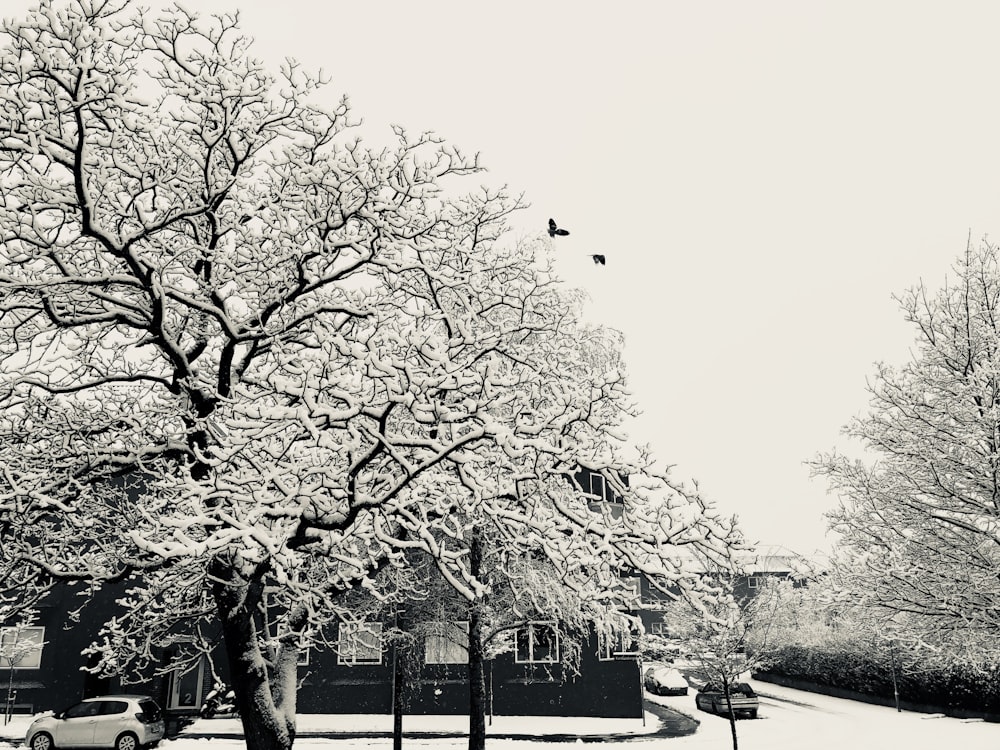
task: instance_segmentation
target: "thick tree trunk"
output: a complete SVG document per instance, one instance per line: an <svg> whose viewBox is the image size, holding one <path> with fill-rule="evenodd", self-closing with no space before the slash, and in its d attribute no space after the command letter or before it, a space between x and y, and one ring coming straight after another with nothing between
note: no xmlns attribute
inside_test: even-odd
<svg viewBox="0 0 1000 750"><path fill-rule="evenodd" d="M276 664L275 685L271 684L266 662L260 648L257 626L253 614L261 601L262 587L260 581L247 581L239 577L224 562L216 561L212 564L214 578L213 593L223 633L235 702L243 724L247 750L291 750L295 734L295 675L287 673L295 668L296 661L294 653L280 653Z"/></svg>
<svg viewBox="0 0 1000 750"><path fill-rule="evenodd" d="M470 609L469 660L470 705L469 750L484 750L486 738L486 716L488 705L485 675L485 661L479 608L474 604Z"/></svg>
<svg viewBox="0 0 1000 750"><path fill-rule="evenodd" d="M469 750L485 750L487 698L485 675L484 645L480 606L478 602L473 602L469 608L469 661L468 666L470 697L469 710ZM473 530L470 554L470 572L479 579L483 552L482 548L483 544L478 530Z"/></svg>

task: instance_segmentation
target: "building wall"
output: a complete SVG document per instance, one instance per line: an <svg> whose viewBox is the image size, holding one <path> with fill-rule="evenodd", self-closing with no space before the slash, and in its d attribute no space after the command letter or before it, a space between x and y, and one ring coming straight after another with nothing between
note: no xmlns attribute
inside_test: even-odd
<svg viewBox="0 0 1000 750"><path fill-rule="evenodd" d="M597 637L592 637L581 652L580 675L569 675L562 665L515 664L513 654L502 654L487 664L487 679L493 715L566 715L635 718L642 717L642 693L638 660L630 657L604 661L597 657ZM299 713L390 713L393 677L392 656L388 651L381 665L341 665L332 652L311 653L309 666L300 668L301 688L298 701ZM454 665L421 665L407 676L405 689L406 711L411 714L444 715L467 714L469 702L469 689L466 664Z"/></svg>
<svg viewBox="0 0 1000 750"><path fill-rule="evenodd" d="M88 696L123 692L150 695L166 710L180 714L197 712L212 686L211 669L187 676L181 684L179 705L171 705L173 683L170 676L150 676L144 684L123 684L119 678L101 679L82 671L87 659L81 654L96 637L103 622L115 612L114 600L122 591L114 586L93 598L76 623L68 615L85 601L72 586L57 588L40 611L39 625L45 626L44 645L38 669L15 670L16 703L25 711L62 710ZM502 654L486 666L492 697L492 713L499 715L572 715L640 718L642 714L641 683L637 659L628 657L605 661L598 658L596 636L581 649L580 675L565 674L561 665L515 664L514 654ZM299 667L298 713L391 713L393 671L391 650L384 654L381 665L341 665L335 652L311 650L308 663ZM467 714L470 699L466 664L420 664L412 668L405 684L408 714ZM227 672L223 653L213 659L223 680ZM0 684L0 702L6 696L6 678Z"/></svg>
<svg viewBox="0 0 1000 750"><path fill-rule="evenodd" d="M63 709L77 702L82 698L109 692L120 692L120 684L115 680L103 680L81 670L88 663L82 652L97 636L99 625L88 617L89 608L83 612L79 623L70 623L68 614L86 602L77 595L80 589L72 587L58 587L39 608L39 617L34 624L44 627L44 640L38 669L14 668L13 673L13 686L17 696L13 702L21 713ZM6 690L11 671L7 662L2 662L3 674L1 700L6 700Z"/></svg>

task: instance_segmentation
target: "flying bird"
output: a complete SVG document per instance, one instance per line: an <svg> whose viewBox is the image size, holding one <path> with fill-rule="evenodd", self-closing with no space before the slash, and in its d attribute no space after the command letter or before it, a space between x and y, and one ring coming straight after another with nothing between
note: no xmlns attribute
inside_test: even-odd
<svg viewBox="0 0 1000 750"><path fill-rule="evenodd" d="M595 254L591 256L595 264L606 265L606 259L604 255L600 254Z"/></svg>
<svg viewBox="0 0 1000 750"><path fill-rule="evenodd" d="M551 217L548 222L548 233L550 237L561 236L565 236L569 235L569 231L557 227L557 223Z"/></svg>

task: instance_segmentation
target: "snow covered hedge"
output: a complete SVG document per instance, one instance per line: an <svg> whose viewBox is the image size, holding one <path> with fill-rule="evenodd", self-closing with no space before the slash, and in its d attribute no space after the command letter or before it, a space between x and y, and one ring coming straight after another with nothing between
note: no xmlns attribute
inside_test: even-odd
<svg viewBox="0 0 1000 750"><path fill-rule="evenodd" d="M783 683L796 682L795 687L804 687L799 681L837 690L853 692L891 706L894 702L894 671L901 701L911 708L922 708L954 713L971 713L1000 721L1000 667L963 665L941 666L922 665L887 651L851 651L787 645L776 652L768 670L754 675L758 679Z"/></svg>

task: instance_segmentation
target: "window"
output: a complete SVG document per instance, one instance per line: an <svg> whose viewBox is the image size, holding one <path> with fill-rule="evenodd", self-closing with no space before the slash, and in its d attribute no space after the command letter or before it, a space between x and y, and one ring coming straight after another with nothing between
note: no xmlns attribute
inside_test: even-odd
<svg viewBox="0 0 1000 750"><path fill-rule="evenodd" d="M44 627L2 627L0 631L0 667L7 669L40 669L42 651L44 646Z"/></svg>
<svg viewBox="0 0 1000 750"><path fill-rule="evenodd" d="M587 480L583 484L584 490L600 499L603 503L612 504L622 504L622 497L613 487L603 475L595 472L589 472Z"/></svg>
<svg viewBox="0 0 1000 750"><path fill-rule="evenodd" d="M624 576L620 579L622 585L625 590L624 595L624 603L626 609L638 609L641 605L641 584L638 576Z"/></svg>
<svg viewBox="0 0 1000 750"><path fill-rule="evenodd" d="M162 717L162 713L156 702L150 699L142 699L139 704L140 709L147 719L147 722L159 721Z"/></svg>
<svg viewBox="0 0 1000 750"><path fill-rule="evenodd" d="M605 498L605 480L602 475L595 473L591 473L589 477L590 479L590 486L589 490L591 494L595 495L603 499Z"/></svg>
<svg viewBox="0 0 1000 750"><path fill-rule="evenodd" d="M515 658L515 663L556 663L559 657L558 646L558 635L555 623L551 622L532 622L518 629L515 637L516 641Z"/></svg>
<svg viewBox="0 0 1000 750"><path fill-rule="evenodd" d="M107 701L101 701L100 715L113 715L125 713L128 707L128 703L124 701L111 700Z"/></svg>
<svg viewBox="0 0 1000 750"><path fill-rule="evenodd" d="M265 597L266 632L269 638L276 639L279 637L279 623L280 619L286 612L286 608L280 605L277 600L273 591L266 591ZM310 662L310 647L300 639L297 661L297 666L308 666Z"/></svg>
<svg viewBox="0 0 1000 750"><path fill-rule="evenodd" d="M665 636L669 634L668 627L667 629L666 623L662 622L652 622L650 628L651 635Z"/></svg>
<svg viewBox="0 0 1000 750"><path fill-rule="evenodd" d="M338 654L338 664L380 664L382 660L381 638L382 630L382 623L359 622L357 623L341 623L339 627Z"/></svg>
<svg viewBox="0 0 1000 750"><path fill-rule="evenodd" d="M102 701L88 701L76 705L66 710L63 714L63 718L68 719L84 718L96 716L100 713L102 705Z"/></svg>
<svg viewBox="0 0 1000 750"><path fill-rule="evenodd" d="M615 488L616 479L610 480L600 472L591 469L581 468L574 474L574 480L583 492L591 496L593 500L588 502L592 509L598 509L603 505L621 506L623 500L620 494ZM617 478L627 486L627 479ZM620 514L622 508L618 507L616 511Z"/></svg>
<svg viewBox="0 0 1000 750"><path fill-rule="evenodd" d="M758 576L748 576L748 588L755 589L761 586L761 578Z"/></svg>
<svg viewBox="0 0 1000 750"><path fill-rule="evenodd" d="M644 609L654 611L662 611L668 609L672 601L665 594L647 587L642 597L641 604Z"/></svg>
<svg viewBox="0 0 1000 750"><path fill-rule="evenodd" d="M630 624L628 629L617 631L609 635L602 635L599 644L599 660L610 660L623 657L636 657L639 652L639 639L640 633L637 626Z"/></svg>
<svg viewBox="0 0 1000 750"><path fill-rule="evenodd" d="M468 645L469 641L469 622L435 622L430 624L432 631L425 638L425 664L467 664L469 657Z"/></svg>

